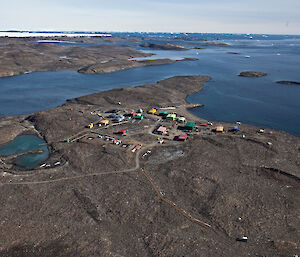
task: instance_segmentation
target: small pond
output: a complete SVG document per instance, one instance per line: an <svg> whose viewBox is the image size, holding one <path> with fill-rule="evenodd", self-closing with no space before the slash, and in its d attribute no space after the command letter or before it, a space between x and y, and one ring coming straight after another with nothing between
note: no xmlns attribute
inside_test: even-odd
<svg viewBox="0 0 300 257"><path fill-rule="evenodd" d="M36 154L30 153L18 156L14 160L16 167L21 170L28 170L36 168L39 164L47 159L49 155L49 151L46 142L42 139L34 135L22 135L16 137L13 141L6 145L0 146L0 156L8 156L16 154L25 153L31 151L41 150L44 152Z"/></svg>

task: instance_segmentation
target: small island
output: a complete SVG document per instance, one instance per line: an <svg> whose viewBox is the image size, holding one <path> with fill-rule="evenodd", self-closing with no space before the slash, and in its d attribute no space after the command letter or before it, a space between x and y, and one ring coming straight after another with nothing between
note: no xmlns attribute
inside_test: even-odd
<svg viewBox="0 0 300 257"><path fill-rule="evenodd" d="M267 76L267 73L263 72L251 71L246 71L242 72L239 72L241 73L237 76L246 77L260 77Z"/></svg>
<svg viewBox="0 0 300 257"><path fill-rule="evenodd" d="M229 44L221 42L208 42L202 45L205 46L219 46L224 47L231 46Z"/></svg>
<svg viewBox="0 0 300 257"><path fill-rule="evenodd" d="M279 84L292 85L300 85L300 82L292 81L277 81L275 82Z"/></svg>
<svg viewBox="0 0 300 257"><path fill-rule="evenodd" d="M176 45L168 43L164 44L150 43L146 43L139 45L142 47L154 49L165 50L176 50L178 51L187 50L189 49L185 47L180 45Z"/></svg>
<svg viewBox="0 0 300 257"><path fill-rule="evenodd" d="M191 58L187 57L181 60L178 61L196 61L200 59L196 58Z"/></svg>

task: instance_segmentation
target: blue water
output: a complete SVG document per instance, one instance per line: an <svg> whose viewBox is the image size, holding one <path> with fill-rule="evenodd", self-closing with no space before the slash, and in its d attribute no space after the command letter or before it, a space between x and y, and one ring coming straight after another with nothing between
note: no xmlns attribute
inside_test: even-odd
<svg viewBox="0 0 300 257"><path fill-rule="evenodd" d="M135 49L157 54L149 58L164 58L181 59L186 57L199 58L199 61L181 61L171 65L142 67L137 69L125 70L108 74L86 75L71 71L49 72L41 72L5 78L0 78L0 116L29 113L50 108L64 103L66 99L119 87L131 87L142 84L152 83L165 78L178 75L209 75L213 80L205 84L203 90L186 98L193 103L205 103L204 107L193 109L192 112L201 117L211 120L233 122L237 120L247 123L286 131L300 137L300 86L275 84L276 80L287 80L300 81L300 36L259 35L205 34L171 34L163 33L157 34L135 33L123 34L119 35L127 36L126 40L115 43L118 44L133 44ZM171 43L175 42L190 47L202 46L206 42L201 39L229 43L229 47L220 47L212 46L199 50L193 49L186 51L170 51L147 49L138 46L142 42ZM251 70L267 72L268 76L260 78L247 78L236 76L242 71ZM135 43L135 38L140 38L141 42ZM227 52L239 52L238 56Z"/></svg>
<svg viewBox="0 0 300 257"><path fill-rule="evenodd" d="M0 146L0 156L7 156L21 153L25 153L29 151L42 150L44 151L40 154L26 154L19 156L15 158L14 162L19 169L24 169L29 170L37 167L39 164L47 159L49 155L48 147L44 140L36 136L32 135L23 135L16 137L13 141L6 145Z"/></svg>

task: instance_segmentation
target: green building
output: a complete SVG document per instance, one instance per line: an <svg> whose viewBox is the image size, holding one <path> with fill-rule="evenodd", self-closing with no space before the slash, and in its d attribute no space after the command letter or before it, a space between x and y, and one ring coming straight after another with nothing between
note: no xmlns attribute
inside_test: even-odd
<svg viewBox="0 0 300 257"><path fill-rule="evenodd" d="M159 116L167 116L168 114L168 112L166 111L160 111L159 114Z"/></svg>
<svg viewBox="0 0 300 257"><path fill-rule="evenodd" d="M185 117L176 117L176 120L180 123L184 123L185 121Z"/></svg>
<svg viewBox="0 0 300 257"><path fill-rule="evenodd" d="M169 114L166 116L166 120L172 121L176 119L176 114Z"/></svg>
<svg viewBox="0 0 300 257"><path fill-rule="evenodd" d="M194 122L188 122L187 124L186 122L185 129L190 130L194 130L195 124Z"/></svg>

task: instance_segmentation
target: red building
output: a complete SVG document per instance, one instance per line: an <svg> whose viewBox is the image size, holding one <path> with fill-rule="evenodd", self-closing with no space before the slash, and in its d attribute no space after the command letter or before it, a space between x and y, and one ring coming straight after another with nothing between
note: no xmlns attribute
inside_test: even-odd
<svg viewBox="0 0 300 257"><path fill-rule="evenodd" d="M126 134L126 130L120 130L119 129L118 134L125 135Z"/></svg>
<svg viewBox="0 0 300 257"><path fill-rule="evenodd" d="M187 134L186 134L183 133L179 135L178 140L180 141L184 141L184 143L187 139Z"/></svg>

